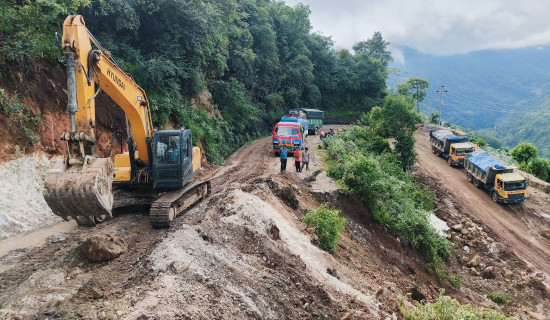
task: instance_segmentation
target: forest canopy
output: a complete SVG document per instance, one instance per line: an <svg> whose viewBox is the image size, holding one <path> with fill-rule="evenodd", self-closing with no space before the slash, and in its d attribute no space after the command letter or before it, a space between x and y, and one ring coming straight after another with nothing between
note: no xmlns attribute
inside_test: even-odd
<svg viewBox="0 0 550 320"><path fill-rule="evenodd" d="M68 14L83 14L88 28L105 49L110 51L124 71L132 75L138 84L145 89L151 103L155 125L162 127L168 124L181 125L192 129L196 142L204 147L210 161L220 162L239 146L250 140L266 134L286 110L299 107L320 109L337 114L344 110L358 115L380 104L386 93L387 64L392 59L380 32L375 32L372 38L360 41L350 50L335 51L331 37L312 32L309 7L301 4L291 8L280 1L258 0L108 0L49 0L29 1L5 0L0 3L0 78L7 64L19 64L23 68L32 68L33 64L56 59L58 52L53 33L62 31L62 22ZM206 92L211 96L210 102L201 106L193 105L190 101Z"/></svg>

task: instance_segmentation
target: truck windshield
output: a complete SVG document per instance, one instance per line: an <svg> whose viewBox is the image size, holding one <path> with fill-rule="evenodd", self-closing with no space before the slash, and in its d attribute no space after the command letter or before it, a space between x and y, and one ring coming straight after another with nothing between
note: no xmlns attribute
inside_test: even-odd
<svg viewBox="0 0 550 320"><path fill-rule="evenodd" d="M460 155L465 155L473 152L475 150L472 148L460 148L458 149L457 150L457 155L462 156Z"/></svg>
<svg viewBox="0 0 550 320"><path fill-rule="evenodd" d="M511 191L522 190L526 189L526 181L522 180L524 181L516 181L504 182L504 190L507 191Z"/></svg>
<svg viewBox="0 0 550 320"><path fill-rule="evenodd" d="M276 130L277 135L284 137L294 136L298 136L299 132L299 130L298 128L290 127L278 127Z"/></svg>

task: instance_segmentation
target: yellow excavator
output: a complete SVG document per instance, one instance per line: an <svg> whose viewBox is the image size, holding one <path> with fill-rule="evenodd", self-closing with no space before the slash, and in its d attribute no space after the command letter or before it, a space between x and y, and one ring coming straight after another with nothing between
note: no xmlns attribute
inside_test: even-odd
<svg viewBox="0 0 550 320"><path fill-rule="evenodd" d="M61 135L61 139L66 141L68 151L63 160L58 161L46 176L44 195L46 202L55 214L67 220L71 217L81 226L92 226L112 217L113 201L113 185L139 193L141 198L149 199L151 206L149 212L151 225L156 228L168 227L173 218L210 194L210 182L193 180L201 165L201 149L192 145L192 133L187 129L158 131L153 128L149 104L144 90L137 85L134 80L119 67L109 52L103 48L86 27L82 15L73 15L66 18L60 40L65 62L67 78L68 106L71 122L71 131ZM97 142L96 138L95 99L101 88L126 114L127 151L116 155L113 162L110 158L99 158L96 152ZM123 200L127 203L132 202L130 191Z"/></svg>

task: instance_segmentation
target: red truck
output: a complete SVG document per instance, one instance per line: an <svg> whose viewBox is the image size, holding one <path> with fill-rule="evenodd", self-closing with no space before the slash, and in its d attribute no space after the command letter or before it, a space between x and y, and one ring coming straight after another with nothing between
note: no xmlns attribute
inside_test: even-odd
<svg viewBox="0 0 550 320"><path fill-rule="evenodd" d="M285 122L281 121L275 125L274 129L272 133L273 141L273 150L276 156L280 155L279 154L279 149L281 149L283 145L286 145L289 153L293 154L296 149L301 147L303 144L304 133L300 125L296 122Z"/></svg>

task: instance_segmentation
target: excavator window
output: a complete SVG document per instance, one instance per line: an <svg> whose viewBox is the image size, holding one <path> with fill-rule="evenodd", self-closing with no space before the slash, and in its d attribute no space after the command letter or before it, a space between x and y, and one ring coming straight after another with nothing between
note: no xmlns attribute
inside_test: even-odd
<svg viewBox="0 0 550 320"><path fill-rule="evenodd" d="M176 135L172 136L161 136L158 142L156 151L158 163L161 164L171 164L180 163L179 158L180 160L180 145L179 136Z"/></svg>

